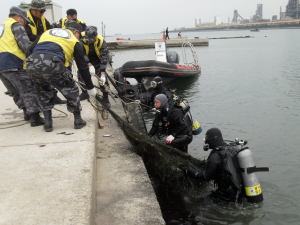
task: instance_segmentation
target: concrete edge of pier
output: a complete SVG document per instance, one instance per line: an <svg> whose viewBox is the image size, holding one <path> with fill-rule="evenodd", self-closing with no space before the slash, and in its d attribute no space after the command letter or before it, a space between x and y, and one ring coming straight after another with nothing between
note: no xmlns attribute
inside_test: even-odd
<svg viewBox="0 0 300 225"><path fill-rule="evenodd" d="M60 112L53 109L53 132L45 132L42 126L30 127L30 123L23 122L23 111L18 109L12 98L4 94L6 89L0 81L0 127L5 129L0 129L0 200L0 224L7 225L47 224L51 225L64 224L165 224L152 186L142 159L130 150L131 146L121 129L110 115L108 120L102 120L101 116L94 110L88 101L82 101L82 118L87 121L87 126L78 130L74 130L74 119L72 114L68 112L65 105L56 105L55 109L62 110ZM114 108L125 115L120 102L115 103L110 99ZM112 139L103 138L103 134L112 133ZM99 129L98 121L102 121L105 129ZM98 82L93 78L94 84Z"/></svg>
<svg viewBox="0 0 300 225"><path fill-rule="evenodd" d="M114 118L109 114L107 119L103 120L99 112L97 115L99 120L105 129L98 129L96 133L98 137L97 158L97 168L96 203L97 207L96 214L96 224L144 224L165 224L162 213L145 166L141 157L135 154L132 150L132 146ZM116 102L110 96L111 109L126 121L126 115L123 109L121 101L115 98ZM113 75L111 67L108 67L107 72L111 77ZM111 135L111 137L104 137L104 135Z"/></svg>

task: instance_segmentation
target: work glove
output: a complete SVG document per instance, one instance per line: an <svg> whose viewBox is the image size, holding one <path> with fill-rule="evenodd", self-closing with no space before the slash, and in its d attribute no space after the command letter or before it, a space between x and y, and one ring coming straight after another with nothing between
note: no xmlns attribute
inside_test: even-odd
<svg viewBox="0 0 300 225"><path fill-rule="evenodd" d="M156 112L157 109L155 108L150 109L155 112Z"/></svg>
<svg viewBox="0 0 300 225"><path fill-rule="evenodd" d="M190 166L192 165L187 165L186 168L186 174L192 177L198 177L196 176L200 173L199 172L195 170Z"/></svg>
<svg viewBox="0 0 300 225"><path fill-rule="evenodd" d="M94 76L96 72L95 73L95 69L94 66L89 66L89 71L92 77L93 76Z"/></svg>
<svg viewBox="0 0 300 225"><path fill-rule="evenodd" d="M105 75L101 75L100 80L100 85L104 85L106 81L106 76Z"/></svg>
<svg viewBox="0 0 300 225"><path fill-rule="evenodd" d="M136 103L140 104L142 102L139 100L135 100Z"/></svg>
<svg viewBox="0 0 300 225"><path fill-rule="evenodd" d="M171 143L175 138L171 135L169 135L166 139L166 143L168 144L172 144Z"/></svg>
<svg viewBox="0 0 300 225"><path fill-rule="evenodd" d="M88 95L91 97L95 97L96 95L96 90L94 87L93 89L87 90Z"/></svg>

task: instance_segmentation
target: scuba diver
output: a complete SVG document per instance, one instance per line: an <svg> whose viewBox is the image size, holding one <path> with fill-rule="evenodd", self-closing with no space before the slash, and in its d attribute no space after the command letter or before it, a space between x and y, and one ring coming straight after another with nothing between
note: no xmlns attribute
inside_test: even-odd
<svg viewBox="0 0 300 225"><path fill-rule="evenodd" d="M150 97L147 98L147 102L141 102L153 108L155 107L154 105L155 97L159 94L164 94L168 99L169 106L171 104L173 104L173 99L172 101L173 95L173 94L170 89L164 87L163 84L162 78L158 76L156 76L151 83L151 87L152 86L154 90L151 92Z"/></svg>
<svg viewBox="0 0 300 225"><path fill-rule="evenodd" d="M192 131L191 127L187 123L186 118L183 113L182 109L176 105L169 105L166 95L162 94L158 94L155 98L154 103L155 101L156 115L152 127L148 135L151 137L157 134L157 135L160 140L163 136L167 136L166 140L166 144L170 144L172 147L177 148L183 152L188 153L188 145L192 142L193 138Z"/></svg>
<svg viewBox="0 0 300 225"><path fill-rule="evenodd" d="M217 186L217 190L212 192L209 196L214 199L218 199L229 202L243 201L245 195L243 186L243 180L238 162L236 158L236 149L233 148L225 143L223 140L221 131L217 128L212 128L207 131L204 139L206 146L204 146L204 150L212 149L205 166L203 170L199 171L194 170L190 165L186 166L186 172L189 176L205 181L209 181L213 180L215 185ZM232 176L228 175L232 173ZM232 166L225 166L230 165Z"/></svg>

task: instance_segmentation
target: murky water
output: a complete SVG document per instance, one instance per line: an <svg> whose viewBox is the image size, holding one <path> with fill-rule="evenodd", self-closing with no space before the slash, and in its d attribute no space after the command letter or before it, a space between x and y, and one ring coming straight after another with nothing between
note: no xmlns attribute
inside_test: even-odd
<svg viewBox="0 0 300 225"><path fill-rule="evenodd" d="M201 124L204 131L199 136L194 136L194 140L189 147L189 153L195 157L202 158L209 154L202 150L204 133L211 127L217 127L222 131L224 139L231 140L238 138L248 140L248 145L253 153L254 160L257 166L266 166L270 168L270 172L257 174L260 180L264 197L264 202L260 204L249 204L245 202L241 204L228 204L209 201L195 192L182 195L176 195L160 196L166 220L168 224L300 224L300 163L300 64L300 33L299 29L284 29L280 30L264 30L254 33L247 31L225 31L193 33L183 33L183 36L194 37L230 37L250 35L254 38L234 39L211 39L208 47L195 47L202 70L201 75L189 79L179 80L171 84L171 88L177 88L177 93L183 96L189 100L193 114ZM113 67L118 68L128 61L155 59L154 49L147 49L143 50L115 51ZM134 36L137 38L151 38L160 37L160 34ZM170 48L169 50L177 51L181 56L181 48ZM149 128L152 122L149 116L147 120ZM214 187L210 186L208 192Z"/></svg>

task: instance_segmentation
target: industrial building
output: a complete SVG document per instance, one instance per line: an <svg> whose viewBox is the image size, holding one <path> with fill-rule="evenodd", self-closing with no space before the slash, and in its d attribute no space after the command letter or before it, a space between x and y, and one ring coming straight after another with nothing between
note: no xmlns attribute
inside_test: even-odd
<svg viewBox="0 0 300 225"><path fill-rule="evenodd" d="M258 27L263 28L274 28L293 27L297 27L300 25L298 20L300 19L300 10L299 8L300 0L287 0L286 12L282 12L282 7L280 7L279 18L274 14L271 19L263 18L263 4L257 4L257 8L254 15L249 18L251 19L245 19L239 14L237 8L233 12L233 19L228 18L228 23L221 23L221 16L215 16L213 21L211 21L208 23L201 23L201 19L199 19L199 24L195 18L195 28L187 28L183 27L179 28L174 28L175 31L197 30L212 29L246 29L254 27L254 28ZM287 23L284 21L292 21L292 23Z"/></svg>
<svg viewBox="0 0 300 225"><path fill-rule="evenodd" d="M299 19L300 14L299 5L299 0L289 0L287 5L286 8L285 16L282 18L287 20L290 19ZM285 18L288 17L290 18Z"/></svg>

